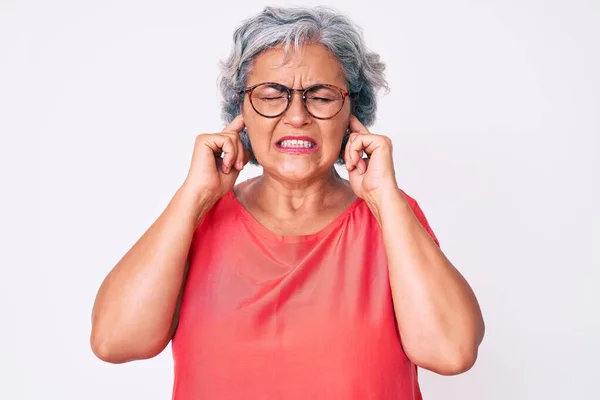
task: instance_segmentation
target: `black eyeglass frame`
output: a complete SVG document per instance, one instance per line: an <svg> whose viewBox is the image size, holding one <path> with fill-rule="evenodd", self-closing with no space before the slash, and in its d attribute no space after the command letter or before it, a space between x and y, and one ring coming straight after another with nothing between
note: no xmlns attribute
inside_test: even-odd
<svg viewBox="0 0 600 400"><path fill-rule="evenodd" d="M292 101L292 96L293 92L302 92L302 102L306 112L314 118L321 120L325 120L333 118L342 110L345 103L345 99L351 94L348 90L329 84L315 84L303 89L296 89L290 88L280 83L274 82L262 82L242 90L237 93L239 99L241 95L246 94L248 95L252 107L256 113L266 118L277 118L287 111ZM257 110L252 101L252 92L258 87L263 85L276 85L286 89L287 93L287 104L284 110L280 113L273 116L269 116L261 113ZM316 116L309 111L306 102L306 93L310 90L316 87L327 87L339 91L342 98L342 102L338 111L333 115L329 117L320 117Z"/></svg>

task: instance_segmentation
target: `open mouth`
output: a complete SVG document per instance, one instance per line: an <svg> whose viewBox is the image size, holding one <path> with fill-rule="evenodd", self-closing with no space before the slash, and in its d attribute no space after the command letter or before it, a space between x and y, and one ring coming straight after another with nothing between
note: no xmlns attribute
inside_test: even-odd
<svg viewBox="0 0 600 400"><path fill-rule="evenodd" d="M316 152L318 148L318 145L314 139L308 136L284 136L275 144L275 148L280 152L285 153L291 155L306 155L311 154Z"/></svg>
<svg viewBox="0 0 600 400"><path fill-rule="evenodd" d="M310 140L300 139L286 139L280 141L276 144L278 148L285 149L311 149L316 147L316 143Z"/></svg>
<svg viewBox="0 0 600 400"><path fill-rule="evenodd" d="M306 155L311 154L317 151L318 145L312 138L308 137L285 137L278 141L275 145L276 149L281 152L291 155Z"/></svg>

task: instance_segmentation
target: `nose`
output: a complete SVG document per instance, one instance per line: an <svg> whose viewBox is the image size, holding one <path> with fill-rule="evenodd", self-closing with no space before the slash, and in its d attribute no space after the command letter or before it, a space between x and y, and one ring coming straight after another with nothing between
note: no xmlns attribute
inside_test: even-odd
<svg viewBox="0 0 600 400"><path fill-rule="evenodd" d="M304 106L302 95L302 91L292 91L289 107L282 115L283 122L295 127L300 127L310 123L311 121L311 117L308 113Z"/></svg>

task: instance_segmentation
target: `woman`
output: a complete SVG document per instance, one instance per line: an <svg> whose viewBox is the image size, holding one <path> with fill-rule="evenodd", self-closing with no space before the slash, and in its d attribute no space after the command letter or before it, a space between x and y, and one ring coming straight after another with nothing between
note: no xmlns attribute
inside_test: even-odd
<svg viewBox="0 0 600 400"><path fill-rule="evenodd" d="M392 143L387 136L367 131L375 116L375 94L385 83L380 57L366 50L359 29L344 17L326 8L292 9L265 8L261 14L245 22L235 31L233 52L224 64L220 86L225 100L223 110L229 123L221 133L197 135L189 174L162 214L105 278L94 305L91 342L94 353L103 360L116 363L149 358L161 353L171 339L175 364L174 399L308 399L421 399L416 366L447 375L464 372L473 365L485 329L478 303L468 284L441 251L417 202L399 189L393 168ZM263 175L235 185L236 179L248 161L263 166ZM341 179L333 165L344 162L350 180Z"/></svg>

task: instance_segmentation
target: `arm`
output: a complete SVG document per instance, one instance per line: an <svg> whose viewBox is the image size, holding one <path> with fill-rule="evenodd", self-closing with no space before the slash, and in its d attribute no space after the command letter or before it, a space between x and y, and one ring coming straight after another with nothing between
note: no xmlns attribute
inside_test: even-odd
<svg viewBox="0 0 600 400"><path fill-rule="evenodd" d="M164 211L110 272L103 282L97 294L92 313L92 329L90 341L94 354L102 360L113 363L119 363L154 357L164 349L172 337L178 321L178 312L187 266L186 262L194 232L198 223L210 208L213 202L207 198L203 198L182 187L176 193Z"/></svg>
<svg viewBox="0 0 600 400"><path fill-rule="evenodd" d="M355 193L365 200L381 227L388 263L390 283L394 308L403 346L406 354L416 365L444 375L456 374L466 371L474 364L484 333L484 324L478 303L469 285L446 257L415 215L402 191L398 189L394 169L392 143L388 136L372 134L355 116L351 116L349 123L351 132L344 156L349 174L349 181ZM415 202L415 211L426 221ZM368 159L363 159L363 152L369 155Z"/></svg>
<svg viewBox="0 0 600 400"><path fill-rule="evenodd" d="M446 257L415 215L421 213L416 202L414 213L403 192L397 189L391 189L370 206L381 227L388 261L390 282L395 312L404 349L408 357L419 366L444 375L458 374L470 369L476 360L478 348L484 336L484 321L476 298L468 283Z"/></svg>

